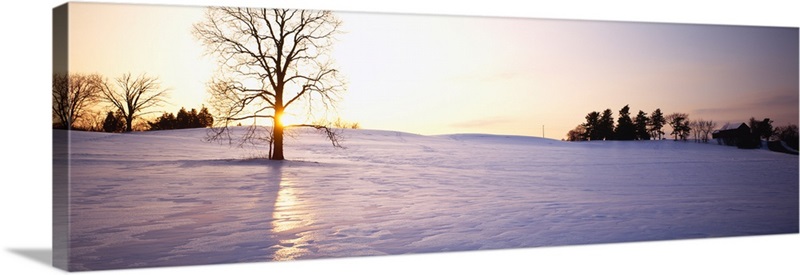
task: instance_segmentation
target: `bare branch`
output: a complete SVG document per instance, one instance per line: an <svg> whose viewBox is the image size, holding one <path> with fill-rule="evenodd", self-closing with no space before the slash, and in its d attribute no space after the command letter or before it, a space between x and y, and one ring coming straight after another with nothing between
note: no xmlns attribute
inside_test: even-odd
<svg viewBox="0 0 800 275"><path fill-rule="evenodd" d="M287 125L283 127L288 128L308 127L316 129L320 132L325 134L326 138L330 140L333 146L339 148L346 148L341 145L340 141L342 141L342 129L333 128L326 126L322 125L310 124L294 124L292 125Z"/></svg>
<svg viewBox="0 0 800 275"><path fill-rule="evenodd" d="M114 109L123 115L126 120L126 131L131 131L134 120L143 114L150 113L145 110L161 105L167 96L167 89L162 88L157 77L152 77L142 74L134 78L130 73L125 73L115 79L115 85L109 85L108 81L102 80L100 86L103 100L112 105Z"/></svg>
<svg viewBox="0 0 800 275"><path fill-rule="evenodd" d="M96 74L91 74L87 75L83 74L53 74L53 103L52 107L54 124L56 124L60 127L66 129L72 128L76 122L80 121L89 108L99 102L101 94L101 77Z"/></svg>
<svg viewBox="0 0 800 275"><path fill-rule="evenodd" d="M211 95L211 106L219 117L215 119L217 132L210 136L217 138L232 138L223 134L233 122L252 119L255 127L258 118L271 120L272 127L271 136L268 140L274 151L273 159L283 159L283 126L277 120L287 108L300 101L306 101L309 107L318 102L326 112L332 108L339 93L346 88L336 70L330 66L330 57L326 54L330 49L341 22L329 11L211 7L207 10L205 20L193 25L193 35L206 46L207 53L218 57L219 75L208 84ZM335 135L328 135L335 147L341 147ZM254 138L258 135L245 134L244 139Z"/></svg>

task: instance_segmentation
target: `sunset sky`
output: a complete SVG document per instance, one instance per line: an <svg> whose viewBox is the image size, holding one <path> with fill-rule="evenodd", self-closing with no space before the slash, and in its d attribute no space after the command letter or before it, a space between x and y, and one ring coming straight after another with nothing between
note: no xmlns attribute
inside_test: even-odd
<svg viewBox="0 0 800 275"><path fill-rule="evenodd" d="M703 118L720 122L743 122L752 117L773 119L775 127L798 121L798 29L779 28L651 23L631 23L592 21L339 12L338 16L344 23L334 51L335 58L349 85L339 105L339 113L344 120L358 122L363 128L393 130L422 134L485 133L541 136L543 125L546 138L562 139L570 129L583 122L586 113L610 108L615 114L628 103L634 116L639 109L649 113L659 107L664 113L685 112L693 119ZM180 107L197 108L208 99L205 86L215 67L213 59L203 56L203 45L191 36L191 25L203 19L203 7L70 3L70 68L72 72L99 73L111 78L127 72L157 76L171 92L170 103L159 111L176 112Z"/></svg>

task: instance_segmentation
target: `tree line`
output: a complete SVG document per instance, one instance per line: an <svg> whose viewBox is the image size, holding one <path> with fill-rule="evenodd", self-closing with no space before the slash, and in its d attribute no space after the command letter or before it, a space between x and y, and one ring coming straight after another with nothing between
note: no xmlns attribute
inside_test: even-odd
<svg viewBox="0 0 800 275"><path fill-rule="evenodd" d="M188 111L182 107L176 115L166 113L152 121L147 120L143 116L154 113L152 109L164 103L167 96L167 89L162 88L158 77L150 76L143 74L136 76L126 73L112 80L108 79L100 74L62 73L55 73L53 77L53 128L91 131L114 132L129 132L135 130L156 130L210 127L213 123L213 117L204 105L198 112L195 108Z"/></svg>
<svg viewBox="0 0 800 275"><path fill-rule="evenodd" d="M606 109L602 112L592 111L585 116L586 121L580 124L566 134L566 141L613 140L648 140L653 139L660 140L665 138L664 126L669 125L672 129L671 135L674 140L687 141L691 135L696 142L707 143L718 125L715 121L702 119L690 120L688 114L679 112L664 114L659 107L649 115L640 109L634 118L630 115L630 107L626 105L618 111L618 117L615 124L612 109ZM797 125L791 124L776 128L772 126L773 121L768 118L761 120L751 117L749 123L749 136L741 141L742 147L751 148L761 147L761 141L783 141L789 146L797 150L798 145L798 134Z"/></svg>
<svg viewBox="0 0 800 275"><path fill-rule="evenodd" d="M640 109L634 118L631 114L629 104L617 111L619 116L615 122L613 113L611 109L606 109L602 112L592 111L585 116L586 121L567 133L566 141L613 140L637 140L664 139L664 126L669 125L673 129L670 134L674 140L681 140L686 141L694 129L695 139L699 142L708 142L708 136L716 126L716 122L699 119L691 122L687 113L678 113L664 114L659 107L649 115Z"/></svg>

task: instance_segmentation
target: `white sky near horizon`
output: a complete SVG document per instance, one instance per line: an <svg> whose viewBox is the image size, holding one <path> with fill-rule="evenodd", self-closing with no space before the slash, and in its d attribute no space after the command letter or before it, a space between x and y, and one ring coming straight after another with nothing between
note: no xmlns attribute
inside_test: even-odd
<svg viewBox="0 0 800 275"><path fill-rule="evenodd" d="M562 139L570 129L583 122L586 113L610 108L616 114L627 103L633 116L640 110L650 113L658 107L665 113L684 112L694 119L700 118L718 121L720 126L726 122L743 122L752 117L773 119L775 126L798 122L798 32L796 28L779 28L595 21L339 12L343 32L334 48L334 56L349 85L338 108L342 119L359 123L363 128L393 130L422 134L484 133L541 136L543 125L546 138ZM204 48L190 33L191 25L203 19L202 7L72 3L70 22L70 71L100 74L112 78L126 72L158 76L171 93L170 104L159 110L174 113L181 107L198 108L207 98L205 84L215 67L213 60L202 55Z"/></svg>

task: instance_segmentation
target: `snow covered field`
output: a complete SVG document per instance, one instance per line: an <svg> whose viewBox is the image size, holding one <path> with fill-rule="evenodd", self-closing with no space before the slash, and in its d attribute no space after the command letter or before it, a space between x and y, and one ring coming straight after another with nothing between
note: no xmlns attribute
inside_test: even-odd
<svg viewBox="0 0 800 275"><path fill-rule="evenodd" d="M345 130L344 149L333 148L326 139L312 131L299 131L287 142L285 162L263 161L264 148L240 148L202 141L205 129L193 129L122 134L71 132L71 269L81 270L283 260L511 248L789 233L798 233L798 157L764 150L742 150L725 146L667 141L571 143L540 138L471 134L428 136L377 130Z"/></svg>

